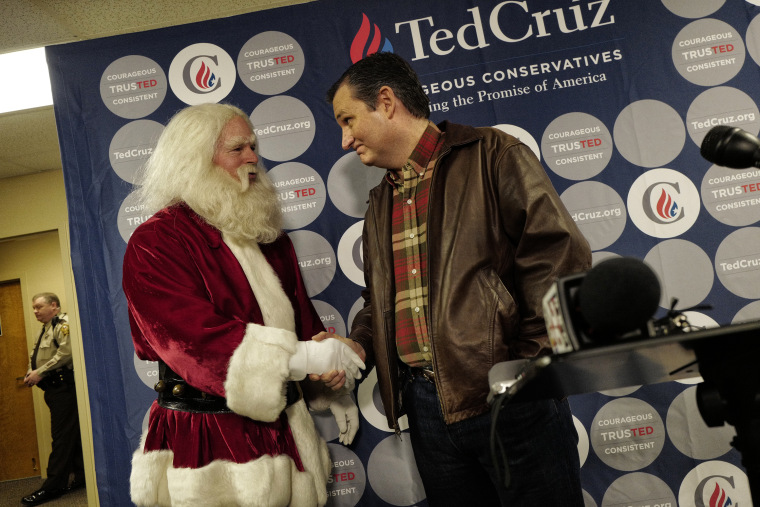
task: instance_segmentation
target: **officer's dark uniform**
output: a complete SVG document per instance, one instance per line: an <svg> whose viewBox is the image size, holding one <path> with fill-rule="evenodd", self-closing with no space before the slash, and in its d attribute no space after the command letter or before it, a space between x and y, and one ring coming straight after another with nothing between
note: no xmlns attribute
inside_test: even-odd
<svg viewBox="0 0 760 507"><path fill-rule="evenodd" d="M44 325L30 358L29 372L36 369L43 379L36 385L44 390L44 399L51 412L52 451L49 458L46 480L40 489L51 492L63 491L71 486L69 479L73 478L74 486L84 485L84 472L76 393L73 372L73 365L69 335L68 316L62 313L53 318L50 323Z"/></svg>

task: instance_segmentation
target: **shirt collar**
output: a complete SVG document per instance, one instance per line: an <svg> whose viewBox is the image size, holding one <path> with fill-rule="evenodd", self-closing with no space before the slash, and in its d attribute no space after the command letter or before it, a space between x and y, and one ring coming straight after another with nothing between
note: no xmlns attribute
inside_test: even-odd
<svg viewBox="0 0 760 507"><path fill-rule="evenodd" d="M435 124L429 121L427 126L416 146L407 160L406 164L411 164L415 171L419 173L427 168L434 155L442 133ZM389 170L386 174L386 180L394 187L402 182L393 171Z"/></svg>

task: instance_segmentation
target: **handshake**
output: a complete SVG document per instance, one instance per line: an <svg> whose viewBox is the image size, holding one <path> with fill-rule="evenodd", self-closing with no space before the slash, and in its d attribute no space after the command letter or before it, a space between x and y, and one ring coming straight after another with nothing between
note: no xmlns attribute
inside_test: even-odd
<svg viewBox="0 0 760 507"><path fill-rule="evenodd" d="M343 394L336 395L329 403L329 407L335 417L340 432L339 441L346 445L350 444L357 432L359 423L358 410L350 395L354 387L356 379L362 378L361 370L365 369L365 364L354 350L338 339L328 338L321 341L298 341L295 354L289 360L290 380L302 380L308 375L322 375L327 373L344 371L346 379Z"/></svg>
<svg viewBox="0 0 760 507"><path fill-rule="evenodd" d="M356 379L362 378L361 369L365 369L365 364L351 348L340 340L333 338L328 338L321 341L310 340L297 342L296 352L290 359L289 365L290 373L290 380L303 380L306 376L311 374L320 375L334 371L345 371L346 379L345 387L349 391L353 390Z"/></svg>

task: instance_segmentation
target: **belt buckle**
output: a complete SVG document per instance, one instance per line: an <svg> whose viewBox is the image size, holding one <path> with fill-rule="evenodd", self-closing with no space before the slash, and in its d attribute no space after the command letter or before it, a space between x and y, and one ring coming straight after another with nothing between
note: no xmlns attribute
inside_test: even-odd
<svg viewBox="0 0 760 507"><path fill-rule="evenodd" d="M427 380L432 383L435 383L435 374L433 370L427 367L420 367L419 370L421 375Z"/></svg>

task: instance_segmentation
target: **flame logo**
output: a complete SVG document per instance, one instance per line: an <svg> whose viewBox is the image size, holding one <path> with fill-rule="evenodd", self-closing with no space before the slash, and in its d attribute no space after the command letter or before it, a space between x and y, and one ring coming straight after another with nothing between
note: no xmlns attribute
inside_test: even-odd
<svg viewBox="0 0 760 507"><path fill-rule="evenodd" d="M195 77L195 82L199 89L206 90L212 88L214 85L216 78L215 74L212 72L210 67L205 64L205 62L201 62L201 65Z"/></svg>
<svg viewBox="0 0 760 507"><path fill-rule="evenodd" d="M381 31L376 24L372 23L364 12L362 15L362 23L352 42L350 50L350 57L353 64L368 55L376 53L380 49L380 45L382 37ZM393 47L389 40L386 38L381 52L393 52ZM370 43L370 35L374 27L374 32Z"/></svg>
<svg viewBox="0 0 760 507"><path fill-rule="evenodd" d="M733 504L732 500L722 488L716 483L715 488L710 498L709 503L709 507L727 507Z"/></svg>
<svg viewBox="0 0 760 507"><path fill-rule="evenodd" d="M656 211L659 216L664 219L669 219L674 218L677 214L679 206L671 196L663 188L661 194L656 206Z"/></svg>

